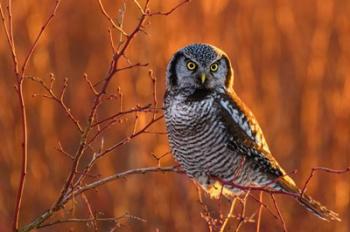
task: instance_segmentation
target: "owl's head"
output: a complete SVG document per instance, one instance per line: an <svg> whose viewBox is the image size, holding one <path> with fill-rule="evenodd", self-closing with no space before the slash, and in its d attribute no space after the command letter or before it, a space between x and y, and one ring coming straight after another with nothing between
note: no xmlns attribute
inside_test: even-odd
<svg viewBox="0 0 350 232"><path fill-rule="evenodd" d="M167 81L167 89L181 89L185 88L202 89L212 90L224 88L228 90L232 88L233 80L233 71L229 59L225 53L219 49L209 44L191 44L177 51L168 64L166 77Z"/></svg>

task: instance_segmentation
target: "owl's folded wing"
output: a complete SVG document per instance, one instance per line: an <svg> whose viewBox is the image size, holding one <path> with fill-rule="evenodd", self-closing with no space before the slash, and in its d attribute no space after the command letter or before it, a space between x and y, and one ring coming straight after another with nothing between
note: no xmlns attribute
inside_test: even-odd
<svg viewBox="0 0 350 232"><path fill-rule="evenodd" d="M240 150L242 154L247 156L247 158L252 159L256 162L256 166L264 170L273 176L278 177L285 175L285 171L280 166L276 160L272 155L267 144L261 129L255 117L234 92L224 94L219 94L216 99L216 101L221 111L223 121L227 127L229 132L232 137L230 145L234 150Z"/></svg>

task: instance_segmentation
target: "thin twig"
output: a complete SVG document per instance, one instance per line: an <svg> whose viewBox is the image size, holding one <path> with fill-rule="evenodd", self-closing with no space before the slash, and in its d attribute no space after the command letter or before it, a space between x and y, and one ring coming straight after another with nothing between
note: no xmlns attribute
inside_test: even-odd
<svg viewBox="0 0 350 232"><path fill-rule="evenodd" d="M88 83L95 96L87 119L87 123L83 126L78 126L81 131L80 138L80 142L72 156L74 158L72 162L71 167L64 184L58 197L53 206L39 216L30 223L20 229L20 231L29 231L33 229L38 228L49 218L66 204L68 200L76 196L89 189L94 188L110 181L133 174L138 174L161 171L164 172L178 170L175 168L159 168L161 167L131 170L121 174L102 179L98 181L82 187L84 176L88 175L86 171L80 172L78 169L81 159L86 152L85 151L91 148L88 142L91 136L91 132L95 130L94 123L100 131L99 124L96 124L99 106L103 103L112 79L120 71L137 67L145 66L145 64L136 63L126 67L119 68L120 59L125 59L127 51L135 37L139 32L143 32L146 21L151 15L149 15L149 0L147 0L142 10L140 18L134 28L130 33L126 33L121 26L116 25L103 7L102 0L98 0L99 7L103 14L110 22L114 29L118 30L125 38L113 55L106 75L102 80L100 88L94 88L97 86ZM107 153L126 143L137 136L142 134L154 123L164 116L160 116L147 123L140 131L135 131L124 140L117 144L111 146L97 153L93 158L87 169L82 168L89 171L92 167L93 161ZM58 97L56 99L62 100L65 91L67 87L67 82L66 80L60 96L49 93L48 98ZM50 84L46 86L48 90L52 90L53 80ZM122 103L123 98L121 93L119 98ZM176 9L174 9L165 15L168 15ZM33 52L29 52L29 59ZM70 112L68 107L66 112Z"/></svg>
<svg viewBox="0 0 350 232"><path fill-rule="evenodd" d="M115 71L119 71L117 72L122 71L132 69L136 67L146 67L150 64L146 63L135 63L137 64L132 64L128 66L115 69L117 70Z"/></svg>
<svg viewBox="0 0 350 232"><path fill-rule="evenodd" d="M56 220L56 221L45 224L43 224L37 227L38 228L43 228L48 227L59 224L66 223L87 223L96 221L101 222L115 222L119 219L113 218L72 218L68 219L64 219Z"/></svg>
<svg viewBox="0 0 350 232"><path fill-rule="evenodd" d="M7 41L10 49L12 59L14 66L14 72L18 82L19 78L19 73L18 62L16 52L16 48L14 43L13 42L12 22L12 20L9 21L9 23L11 31L10 33L7 27L5 16L1 3L0 4L0 10L2 21L2 22L6 36ZM8 11L12 11L10 7L7 7ZM9 15L9 19L13 17ZM13 13L9 13L11 14Z"/></svg>
<svg viewBox="0 0 350 232"><path fill-rule="evenodd" d="M141 129L135 133L134 133L128 137L124 139L120 142L114 145L113 145L106 149L102 152L97 155L97 158L99 158L110 152L114 150L120 146L125 144L129 142L130 140L143 133L143 132L157 121L158 121L163 118L163 115L158 117L154 119L153 119L148 123Z"/></svg>
<svg viewBox="0 0 350 232"><path fill-rule="evenodd" d="M149 70L149 75L152 82L152 89L153 103L153 107L156 108L157 108L158 105L157 96L156 79L156 78L153 73L153 70ZM154 111L153 115L153 119L156 118L156 112Z"/></svg>
<svg viewBox="0 0 350 232"><path fill-rule="evenodd" d="M42 26L33 43L26 55L21 69L21 73L24 77L25 74L25 71L27 67L28 62L30 59L43 33L56 14L58 8L60 4L61 0L57 0L51 14L50 15Z"/></svg>
<svg viewBox="0 0 350 232"><path fill-rule="evenodd" d="M260 204L258 209L258 213L256 225L256 232L260 232L261 221L263 206L264 205ZM263 202L263 194L262 190L259 194L259 201L262 202Z"/></svg>
<svg viewBox="0 0 350 232"><path fill-rule="evenodd" d="M267 204L266 204L262 201L261 201L253 195L251 194L250 193L250 197L260 205L258 206L261 206L267 210L272 216L274 219L278 221L279 219L280 218L276 215L275 214L272 210L272 209L269 208Z"/></svg>
<svg viewBox="0 0 350 232"><path fill-rule="evenodd" d="M141 168L135 169L131 169L124 172L115 174L101 179L86 185L78 189L77 189L71 193L65 198L63 202L64 202L68 201L71 197L79 195L82 193L92 189L94 189L100 186L110 182L118 179L122 179L128 176L133 175L162 172L162 173L171 172L178 173L182 173L184 172L176 167L177 166L160 167L155 167Z"/></svg>
<svg viewBox="0 0 350 232"><path fill-rule="evenodd" d="M344 169L339 170L335 169L332 169L324 167L315 167L311 170L310 174L307 179L303 187L301 192L300 197L302 197L306 190L307 186L309 183L312 177L314 176L315 172L319 171L331 173L338 174L342 174L348 172L350 172L350 167L348 167Z"/></svg>
<svg viewBox="0 0 350 232"><path fill-rule="evenodd" d="M82 200L83 199L86 205L91 218L92 219L94 219L90 222L92 222L95 232L98 232L97 219L94 212L93 211L92 207L86 195L83 192L82 196Z"/></svg>
<svg viewBox="0 0 350 232"><path fill-rule="evenodd" d="M248 190L245 195L242 202L243 205L242 206L241 214L239 218L238 224L236 228L235 232L238 232L241 227L246 221L246 216L245 218L246 210L246 206L247 198L249 195L250 194Z"/></svg>
<svg viewBox="0 0 350 232"><path fill-rule="evenodd" d="M168 11L164 12L151 12L147 14L150 16L156 16L160 15L161 16L165 16L169 15L175 11L177 9L183 5L190 2L192 0L185 0L181 2Z"/></svg>
<svg viewBox="0 0 350 232"><path fill-rule="evenodd" d="M21 145L22 149L22 162L20 178L16 201L15 212L13 220L13 228L16 232L19 226L19 216L21 209L22 198L25 185L27 171L28 161L28 129L26 111L26 107L23 92L23 79L21 79L21 80L18 84L18 96L20 105L22 133L22 141Z"/></svg>
<svg viewBox="0 0 350 232"><path fill-rule="evenodd" d="M69 79L65 78L63 87L62 88L60 94L56 94L53 89L53 85L55 81L54 75L50 73L50 84L45 83L44 80L41 79L37 77L27 77L30 79L38 83L47 91L48 95L44 95L36 94L33 96L40 96L48 98L53 100L58 103L58 104L63 110L68 117L73 123L79 131L81 133L83 133L83 129L79 121L73 114L71 110L66 104L64 100L65 92L68 86L68 80Z"/></svg>
<svg viewBox="0 0 350 232"><path fill-rule="evenodd" d="M60 206L63 198L64 198L66 193L69 191L69 187L72 183L76 173L78 172L78 168L81 158L85 151L87 143L88 135L92 128L92 124L94 123L96 115L97 110L102 101L102 97L105 95L110 82L117 71L118 64L119 60L128 48L131 42L143 26L146 20L146 15L142 15L138 23L135 28L131 34L127 36L127 40L121 49L114 56L110 64L110 67L106 77L104 80L102 88L99 93L95 98L94 102L89 115L87 124L82 134L81 133L80 143L76 151L71 170L68 176L62 189L59 197L53 207L55 212ZM103 6L101 1L99 0L101 10L104 10ZM148 4L146 4L144 8L148 8Z"/></svg>
<svg viewBox="0 0 350 232"><path fill-rule="evenodd" d="M102 1L103 0L98 0L98 2L100 9L102 13L111 24L113 27L114 28L124 35L124 36L128 37L128 35L121 27L117 25L109 15L104 8Z"/></svg>
<svg viewBox="0 0 350 232"><path fill-rule="evenodd" d="M114 119L119 117L123 115L135 112L141 112L145 110L150 108L151 106L151 104L148 104L148 105L141 107L139 107L133 108L129 110L116 113L106 118L92 124L91 126L94 127L103 123L107 121L114 120Z"/></svg>
<svg viewBox="0 0 350 232"><path fill-rule="evenodd" d="M49 17L42 27L33 44L30 48L22 64L21 69L21 73L19 73L19 64L16 53L16 48L14 40L12 9L12 2L13 1L9 0L7 9L8 15L8 29L6 25L5 15L2 8L2 6L0 3L0 10L2 21L9 47L10 47L13 62L14 66L14 72L17 80L16 87L20 108L21 121L22 135L21 148L22 146L22 160L21 171L18 190L17 193L16 202L13 219L13 230L17 232L19 225L19 216L21 209L24 188L25 186L27 170L28 162L28 129L26 111L26 106L23 91L23 82L25 74L25 70L30 59L42 34L51 20L54 16L58 7L60 1L58 0L54 9Z"/></svg>
<svg viewBox="0 0 350 232"><path fill-rule="evenodd" d="M226 231L230 221L233 219L235 206L237 199L237 197L235 197L232 201L230 209L223 223L221 229L220 227L220 232L224 232Z"/></svg>
<svg viewBox="0 0 350 232"><path fill-rule="evenodd" d="M274 196L274 194L270 194L273 201L273 203L277 212L283 227L283 231L286 232L287 232L287 229L286 224L279 209L278 205Z"/></svg>

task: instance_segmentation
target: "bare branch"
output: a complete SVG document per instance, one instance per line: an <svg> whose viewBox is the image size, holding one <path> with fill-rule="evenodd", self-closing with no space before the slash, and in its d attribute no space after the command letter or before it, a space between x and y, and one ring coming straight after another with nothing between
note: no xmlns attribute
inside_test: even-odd
<svg viewBox="0 0 350 232"><path fill-rule="evenodd" d="M152 85L153 89L152 87L153 103L153 107L156 108L157 108L158 104L157 97L157 93L156 82L156 78L153 73L153 70L149 70L149 75L152 82ZM153 117L154 118L156 117L156 113L154 110Z"/></svg>
<svg viewBox="0 0 350 232"><path fill-rule="evenodd" d="M134 133L128 137L124 139L118 143L114 145L113 145L106 149L102 152L97 155L97 158L99 158L110 152L114 150L120 146L125 144L129 142L132 139L141 134L157 121L163 118L163 116L156 117L158 118L153 119L148 123L141 129L135 133Z"/></svg>
<svg viewBox="0 0 350 232"><path fill-rule="evenodd" d="M46 90L49 95L43 95L37 94L33 96L42 96L53 100L58 103L58 104L63 110L68 117L73 123L76 126L80 133L82 133L83 129L80 123L76 117L72 113L70 108L68 107L64 101L64 95L66 90L68 86L68 79L66 78L65 77L64 84L59 95L56 94L53 89L53 85L55 80L53 73L50 76L50 83L49 85L44 82L45 81L37 77L27 77L30 79L38 83Z"/></svg>
<svg viewBox="0 0 350 232"><path fill-rule="evenodd" d="M256 232L260 232L261 220L263 208L263 206L264 205L260 204L258 210L258 215L256 225ZM263 194L262 190L259 194L259 201L262 202L263 202Z"/></svg>
<svg viewBox="0 0 350 232"><path fill-rule="evenodd" d="M345 173L350 172L350 167L348 167L344 169L340 170L332 169L324 167L314 167L316 168L312 168L312 169L309 176L308 177L303 187L301 192L300 197L302 197L306 190L307 186L309 183L312 177L314 176L315 172L320 171L324 172L337 174L341 174Z"/></svg>
<svg viewBox="0 0 350 232"><path fill-rule="evenodd" d="M141 107L132 108L132 109L125 111L119 112L104 119L97 122L93 124L92 123L92 127L94 127L103 123L107 121L114 120L114 119L123 115L135 112L141 112L145 110L150 108L151 104L148 104L148 105Z"/></svg>
<svg viewBox="0 0 350 232"><path fill-rule="evenodd" d="M147 168L131 169L124 172L115 174L101 179L86 185L74 191L67 196L64 200L64 202L65 202L71 198L71 197L76 196L82 193L100 186L115 180L124 178L131 175L136 175L140 174L153 173L160 172L167 173L165 172L183 173L183 171L174 166L170 166L166 167L151 167Z"/></svg>
<svg viewBox="0 0 350 232"><path fill-rule="evenodd" d="M131 69L138 67L145 67L149 65L148 63L142 63L144 64L140 63L135 63L137 64L133 64L129 66L118 68L116 70L117 72L126 70Z"/></svg>
<svg viewBox="0 0 350 232"><path fill-rule="evenodd" d="M95 96L99 95L98 94L98 91L97 91L92 83L88 77L88 76L85 72L83 76L84 79L87 83L90 89Z"/></svg>
<svg viewBox="0 0 350 232"><path fill-rule="evenodd" d="M145 14L145 12L143 8L142 8L140 4L137 0L133 0L135 4L138 8L140 10L141 14Z"/></svg>
<svg viewBox="0 0 350 232"><path fill-rule="evenodd" d="M28 129L26 111L26 106L23 91L23 85L24 73L28 63L35 49L39 39L46 27L53 17L58 7L60 1L57 1L54 9L52 15L48 19L42 28L24 60L21 69L21 73L19 73L19 64L16 53L16 49L13 32L12 1L8 0L7 12L8 14L8 27L7 29L5 15L0 3L0 11L3 25L8 43L11 53L14 66L14 73L16 77L16 88L20 107L21 123L22 134L21 138L22 158L21 172L20 176L19 185L17 193L16 202L13 219L13 230L17 232L19 225L19 217L26 178L27 169L28 149Z"/></svg>
<svg viewBox="0 0 350 232"><path fill-rule="evenodd" d="M53 10L49 17L48 17L46 21L41 28L37 36L29 50L26 55L22 66L21 71L22 78L24 77L28 62L30 59L33 53L34 52L39 40L41 37L43 33L56 14L58 8L60 4L61 0L56 0L56 2Z"/></svg>
<svg viewBox="0 0 350 232"><path fill-rule="evenodd" d="M283 227L283 231L286 232L287 232L287 230L285 222L280 211L277 203L275 198L273 194L271 194L271 197L273 201L274 205L279 217Z"/></svg>
<svg viewBox="0 0 350 232"><path fill-rule="evenodd" d="M92 222L95 232L98 232L97 219L92 209L92 207L86 195L83 192L82 197L87 207L89 213L92 219L93 219Z"/></svg>
<svg viewBox="0 0 350 232"><path fill-rule="evenodd" d="M109 36L110 40L110 44L112 49L113 54L115 54L117 50L116 49L115 45L114 44L114 40L112 31L109 27L108 29ZM121 35L122 37L122 34Z"/></svg>
<svg viewBox="0 0 350 232"><path fill-rule="evenodd" d="M0 2L0 10L2 21L7 40L11 53L12 59L14 66L14 73L17 79L17 83L19 80L19 75L18 60L17 58L15 45L13 42L13 33L12 18L11 1L9 1L9 6L7 7L8 13L9 11L8 17L9 15L9 22L10 32L8 29L6 23L5 15L2 6Z"/></svg>
<svg viewBox="0 0 350 232"><path fill-rule="evenodd" d="M116 222L120 219L116 218L69 218L71 219L66 219L56 220L56 221L41 225L36 228L42 228L51 226L64 223L82 223L97 222Z"/></svg>
<svg viewBox="0 0 350 232"><path fill-rule="evenodd" d="M165 16L170 15L172 13L177 9L183 5L190 2L192 0L185 0L181 2L168 11L164 12L149 12L148 15L151 16L160 16L158 15Z"/></svg>
<svg viewBox="0 0 350 232"><path fill-rule="evenodd" d="M242 225L246 222L248 222L248 219L247 221L245 216L246 212L246 204L248 195L250 194L248 190L245 195L242 202L242 207L241 214L239 218L237 227L236 228L235 232L238 232Z"/></svg>
<svg viewBox="0 0 350 232"><path fill-rule="evenodd" d="M74 157L63 149L62 145L59 141L58 143L58 147L55 149L71 159L72 161L74 158Z"/></svg>
<svg viewBox="0 0 350 232"><path fill-rule="evenodd" d="M104 8L102 1L103 0L98 0L98 2L100 9L102 13L111 24L113 27L114 28L124 35L124 36L128 37L128 35L121 27L117 25L109 15Z"/></svg>
<svg viewBox="0 0 350 232"><path fill-rule="evenodd" d="M83 76L94 96L93 102L87 118L87 122L83 127L64 102L64 96L68 86L68 79L65 79L63 87L59 93L53 92L54 82L54 75L51 76L50 83L46 83L42 80L38 78L31 78L36 81L46 90L47 94L42 96L52 99L58 103L80 131L80 142L77 146L73 156L65 152L60 144L58 150L72 159L71 168L66 178L65 182L57 199L53 205L42 214L30 223L20 229L19 231L29 231L33 229L47 226L51 223L42 224L47 220L56 212L60 210L69 200L86 191L116 179L135 174L142 174L150 172L182 172L174 167L159 167L129 170L123 173L104 178L87 185L83 185L83 180L89 176L89 172L97 159L110 152L134 138L146 132L148 128L164 116L155 117L142 128L138 130L134 129L131 135L127 137L119 143L108 147L105 149L102 147L98 153L94 151L89 144L92 133L97 130L97 132L93 137L93 139L109 127L100 128L100 124L106 122L107 126L111 125L117 117L128 112L123 112L123 95L118 88L121 109L119 113L111 116L100 121L97 120L98 110L108 96L107 91L115 74L124 70L145 66L148 64L132 63L125 67L119 67L120 59L127 59L127 51L135 37L140 32L144 32L144 28L147 19L151 16L149 13L149 0L146 0L144 7L139 6L142 8L141 15L133 30L129 34L124 31L123 25L125 10L125 4L122 13L122 19L118 26L104 8L102 0L98 0L99 8L108 21L111 23L113 28L120 32L120 39L117 48L114 46L112 31L109 30L111 45L114 53L109 66L106 76L102 79L101 86L93 85L86 75ZM44 24L34 42L25 57L24 64L21 70L23 77L28 63L33 53L42 34L56 12L60 0L57 0L53 12ZM80 161L86 151L92 149L94 154L90 162L82 167L83 172L79 171L80 167ZM89 210L91 219L96 221L99 219L93 216L92 210ZM140 112L140 109L133 109L134 112ZM11 39L12 28L8 34ZM67 219L66 222L72 221L73 223L74 219ZM174 11L178 6L165 15ZM14 49L11 50L15 57ZM94 227L97 229L96 222ZM154 86L154 95L156 90ZM154 97L154 103L157 104ZM23 78L18 79L23 81ZM61 221L56 222L61 224Z"/></svg>
<svg viewBox="0 0 350 232"><path fill-rule="evenodd" d="M229 228L228 229L229 224L232 220L234 217L234 211L237 199L237 197L235 197L232 201L230 209L223 223L221 229L220 227L220 232L224 232L228 230Z"/></svg>

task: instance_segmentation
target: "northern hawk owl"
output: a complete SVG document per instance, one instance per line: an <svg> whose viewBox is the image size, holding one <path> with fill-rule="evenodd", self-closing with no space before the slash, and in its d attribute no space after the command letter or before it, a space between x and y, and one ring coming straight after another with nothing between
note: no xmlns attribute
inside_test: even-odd
<svg viewBox="0 0 350 232"><path fill-rule="evenodd" d="M165 116L170 147L173 154L187 175L194 179L197 183L213 197L217 198L221 194L230 198L241 194L251 187L255 187L278 191L293 195L302 205L321 218L327 220L340 220L337 213L329 210L307 195L303 194L292 179L283 169L272 155L261 130L255 118L251 112L239 98L233 89L233 72L229 58L223 51L211 45L205 44L192 44L181 49L175 53L168 64L166 76L166 90L164 103L165 109Z"/></svg>

